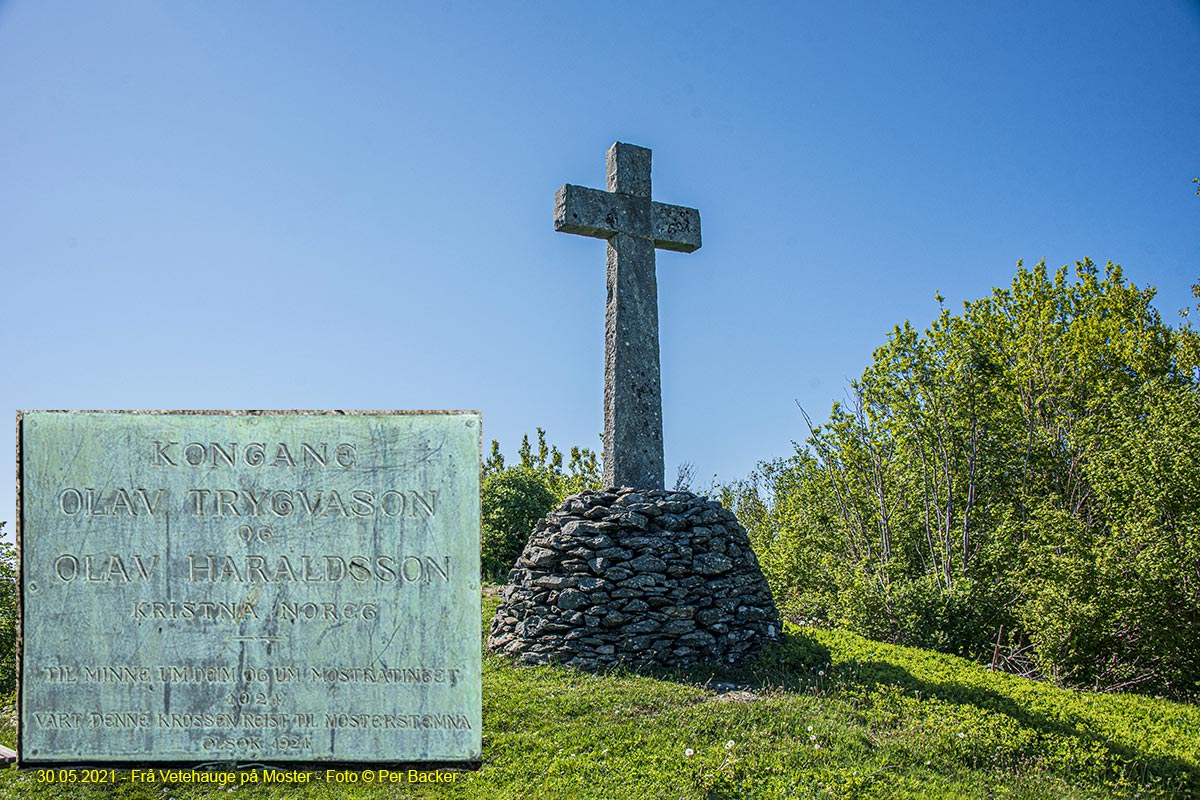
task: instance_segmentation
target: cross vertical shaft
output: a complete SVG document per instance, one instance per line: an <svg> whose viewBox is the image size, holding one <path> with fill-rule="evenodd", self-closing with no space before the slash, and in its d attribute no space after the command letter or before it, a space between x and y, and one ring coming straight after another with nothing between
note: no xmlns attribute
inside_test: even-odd
<svg viewBox="0 0 1200 800"><path fill-rule="evenodd" d="M604 481L606 485L654 489L664 488L664 469L655 248L691 252L700 247L699 213L693 209L651 201L651 150L617 142L607 152L607 192L570 185L563 186L556 195L555 230L607 239L607 276L604 429Z"/></svg>
<svg viewBox="0 0 1200 800"><path fill-rule="evenodd" d="M664 466L656 272L653 243L648 240L619 232L608 240L604 412L604 481L606 485L656 489L664 488Z"/></svg>

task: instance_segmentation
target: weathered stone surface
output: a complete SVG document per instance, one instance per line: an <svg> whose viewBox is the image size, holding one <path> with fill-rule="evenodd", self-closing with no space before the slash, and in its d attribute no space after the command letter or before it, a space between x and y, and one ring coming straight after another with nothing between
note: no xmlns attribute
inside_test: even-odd
<svg viewBox="0 0 1200 800"><path fill-rule="evenodd" d="M607 280L605 386L604 477L608 486L629 486L661 490L664 484L655 248L689 253L701 247L699 211L651 200L651 150L617 142L606 152L607 192L566 184L555 195L554 229L607 240Z"/></svg>
<svg viewBox="0 0 1200 800"><path fill-rule="evenodd" d="M476 413L94 413L30 412L19 416L23 620L20 726L23 765L235 762L478 763L481 756L479 529L480 418ZM572 629L565 619L539 611L543 589L531 580L513 590L508 636L494 643L504 652L521 652L527 639ZM527 551L531 567L562 563L553 549Z"/></svg>
<svg viewBox="0 0 1200 800"><path fill-rule="evenodd" d="M744 531L731 514L720 513L720 520L711 520L712 502L688 493L626 488L602 493L586 492L567 499L551 516L560 520L562 531L573 530L579 534L557 551L542 546L546 537L555 536L539 526L531 536L524 553L557 552L556 560L524 555L512 573L490 631L489 646L493 651L516 655L524 663L565 663L585 669L617 665L686 665L702 659L733 664L751 656L766 641L777 638L780 628L777 610ZM617 520L609 543L572 524L584 520L599 527ZM655 509L637 512L642 529L629 529L627 519L634 505ZM591 558L569 558L561 554L591 548ZM540 588L544 586L563 586L553 601ZM562 623L572 627L565 636L551 627Z"/></svg>
<svg viewBox="0 0 1200 800"><path fill-rule="evenodd" d="M698 555L693 562L696 572L705 575L713 575L726 572L732 568L733 564L731 559L719 552L712 552Z"/></svg>
<svg viewBox="0 0 1200 800"><path fill-rule="evenodd" d="M585 593L571 589L567 589L559 593L557 600L557 607L564 610L576 610L587 606L590 602L587 595Z"/></svg>

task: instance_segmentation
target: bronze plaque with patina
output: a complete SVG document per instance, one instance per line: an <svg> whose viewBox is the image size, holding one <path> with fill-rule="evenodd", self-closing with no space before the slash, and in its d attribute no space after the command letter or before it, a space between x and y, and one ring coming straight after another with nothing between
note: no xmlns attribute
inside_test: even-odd
<svg viewBox="0 0 1200 800"><path fill-rule="evenodd" d="M24 412L18 416L22 629L19 675L19 754L22 765L79 763L452 764L477 767L481 757L479 518L480 416L473 412L153 412Z"/></svg>

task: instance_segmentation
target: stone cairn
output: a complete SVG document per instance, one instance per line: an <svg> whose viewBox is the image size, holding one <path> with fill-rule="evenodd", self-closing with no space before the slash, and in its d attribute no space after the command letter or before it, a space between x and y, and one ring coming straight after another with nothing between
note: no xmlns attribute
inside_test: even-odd
<svg viewBox="0 0 1200 800"><path fill-rule="evenodd" d="M633 666L684 666L701 660L737 664L780 633L778 613L745 532L733 514L717 503L687 492L665 492L655 262L656 248L689 254L701 246L699 211L651 199L651 150L617 142L606 155L606 191L566 184L556 193L554 225L558 231L603 239L607 241L607 284L605 370L604 482L615 489L573 495L538 523L512 572L490 632L489 647L528 663L563 662L587 669L622 664Z"/></svg>
<svg viewBox="0 0 1200 800"><path fill-rule="evenodd" d="M538 523L511 573L487 641L493 651L515 656L523 663L557 662L584 668L616 666L685 666L699 661L738 664L756 652L766 641L778 639L780 628L778 613L747 536L734 515L717 502L686 492L623 488L573 495Z"/></svg>

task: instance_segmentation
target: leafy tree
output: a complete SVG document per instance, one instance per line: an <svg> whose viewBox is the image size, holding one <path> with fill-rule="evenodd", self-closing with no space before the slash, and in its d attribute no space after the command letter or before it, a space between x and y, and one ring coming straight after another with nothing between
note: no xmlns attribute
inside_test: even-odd
<svg viewBox="0 0 1200 800"><path fill-rule="evenodd" d="M1044 264L1018 269L1010 287L964 305L962 315L944 309L923 334L907 323L897 326L823 426L809 425L809 437L793 458L762 465L751 478L725 488L725 497L746 524L777 598L793 616L822 618L886 640L952 651L1026 674L1043 674L1067 684L1107 689L1137 687L1181 694L1196 690L1200 667L1195 640L1200 617L1200 473L1190 457L1200 446L1197 374L1198 336L1188 327L1169 329L1150 304L1155 292L1126 283L1119 267L1108 263L1103 274L1087 259L1068 281L1066 266L1049 277Z"/></svg>
<svg viewBox="0 0 1200 800"><path fill-rule="evenodd" d="M563 457L558 448L547 445L544 429L538 427L536 431L537 439L536 455L527 435L523 436L518 453L520 460L518 467L530 470L539 476L558 502L570 495L600 488L602 477L598 458L594 451L576 446L570 448L566 470L563 469ZM483 477L505 470L505 462L498 441L492 440L490 456L483 462Z"/></svg>
<svg viewBox="0 0 1200 800"><path fill-rule="evenodd" d="M535 524L567 496L589 489L600 489L600 469L595 453L585 448L571 447L567 469L563 470L563 458L559 449L547 445L544 430L538 427L536 453L525 435L518 453L521 463L507 468L498 442L493 440L490 456L483 462L481 488L482 524L481 538L483 575L489 580L503 581L525 544Z"/></svg>
<svg viewBox="0 0 1200 800"><path fill-rule="evenodd" d="M517 466L492 472L484 477L481 488L482 518L481 544L482 548L482 568L485 579L502 582L524 546L535 523L554 507L555 497L541 476L529 468Z"/></svg>

